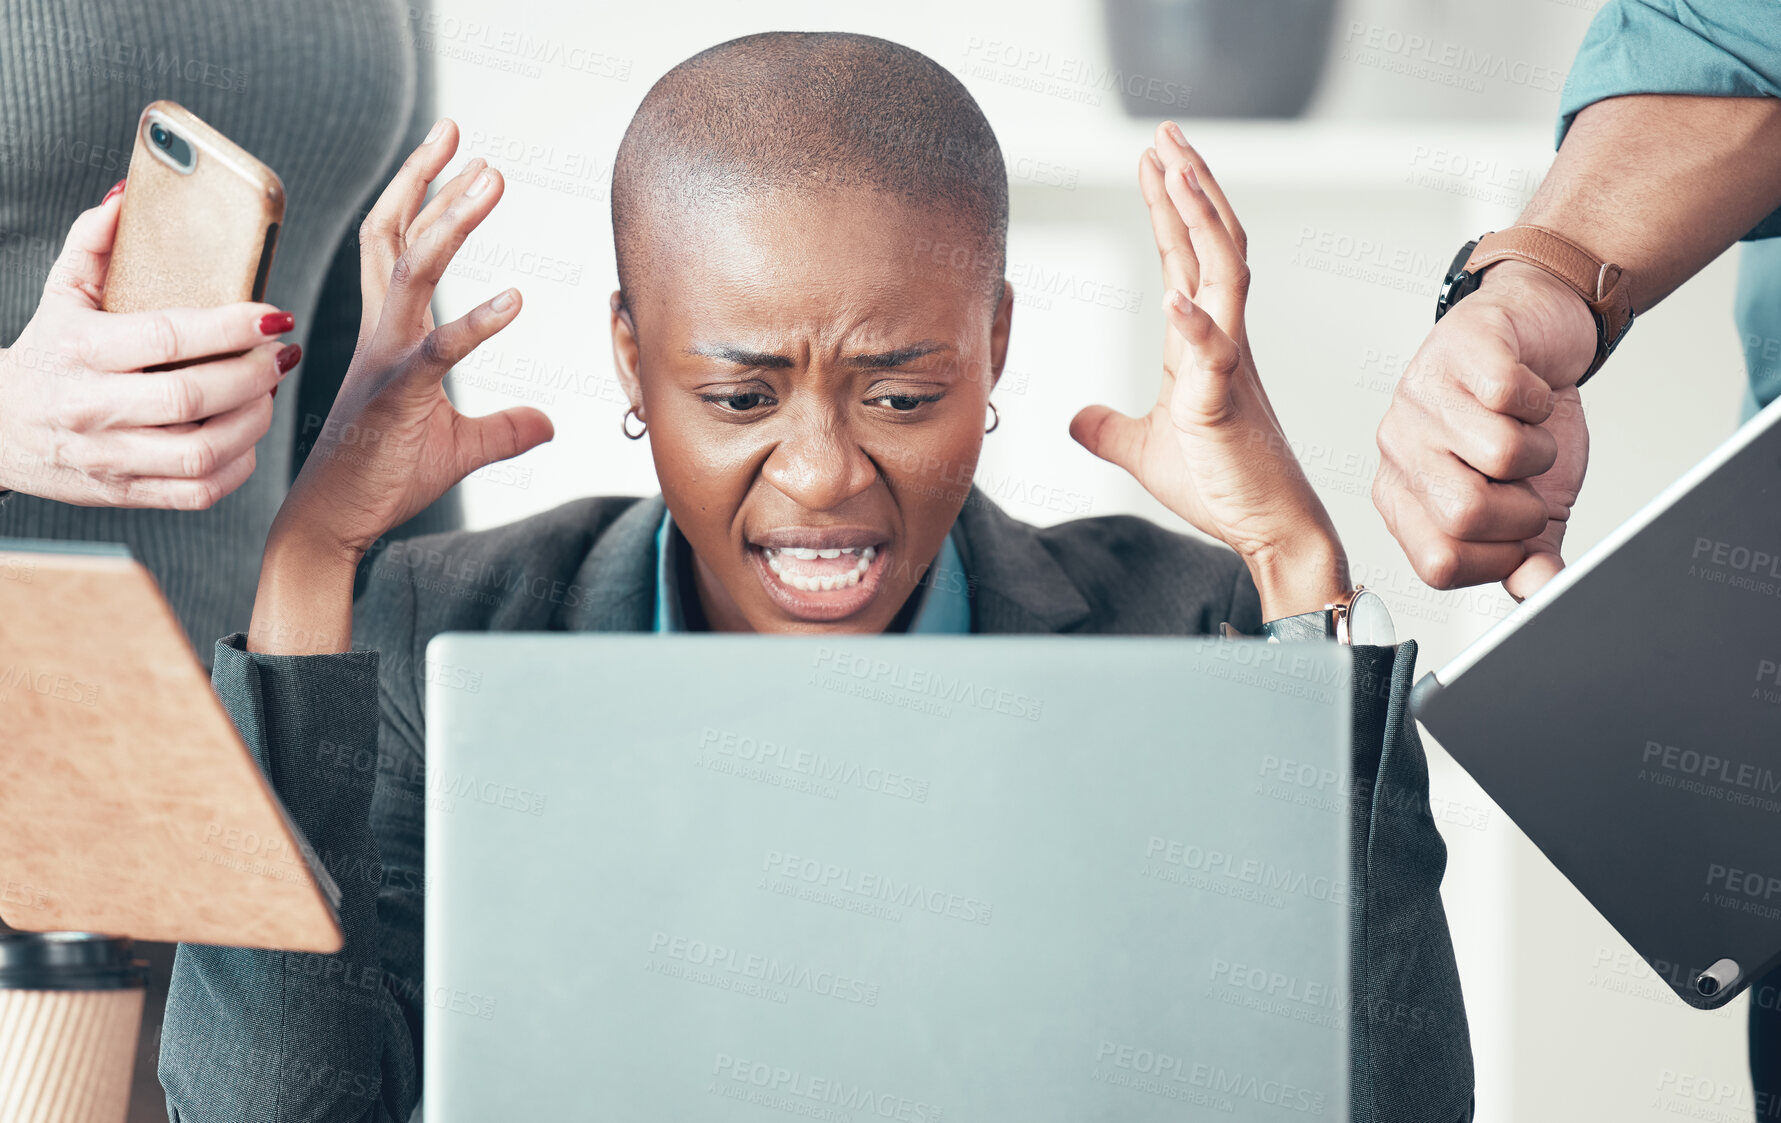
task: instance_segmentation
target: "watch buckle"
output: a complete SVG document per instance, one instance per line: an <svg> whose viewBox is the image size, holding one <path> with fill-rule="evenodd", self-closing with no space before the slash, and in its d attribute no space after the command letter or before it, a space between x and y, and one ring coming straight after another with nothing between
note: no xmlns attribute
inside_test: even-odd
<svg viewBox="0 0 1781 1123"><path fill-rule="evenodd" d="M1602 263L1599 270L1595 290L1594 302L1599 302L1605 299L1608 292L1612 290L1621 278L1623 272L1617 264L1609 263Z"/></svg>

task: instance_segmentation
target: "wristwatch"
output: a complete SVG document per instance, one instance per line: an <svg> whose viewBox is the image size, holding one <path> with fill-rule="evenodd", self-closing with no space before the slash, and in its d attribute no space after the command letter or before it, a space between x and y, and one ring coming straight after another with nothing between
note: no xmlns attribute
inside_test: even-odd
<svg viewBox="0 0 1781 1123"><path fill-rule="evenodd" d="M1481 272L1502 261L1513 260L1536 266L1563 282L1586 303L1597 326L1597 346L1593 362L1576 384L1581 386L1603 365L1630 328L1634 318L1629 289L1623 270L1618 265L1602 262L1580 246L1555 232L1529 223L1486 234L1464 245L1454 258L1437 299L1436 320L1481 285Z"/></svg>
<svg viewBox="0 0 1781 1123"><path fill-rule="evenodd" d="M1392 646L1396 644L1395 629L1389 612L1382 598L1358 585L1345 599L1325 606L1320 610L1282 618L1264 623L1263 632L1271 642L1311 641L1333 639L1344 645Z"/></svg>

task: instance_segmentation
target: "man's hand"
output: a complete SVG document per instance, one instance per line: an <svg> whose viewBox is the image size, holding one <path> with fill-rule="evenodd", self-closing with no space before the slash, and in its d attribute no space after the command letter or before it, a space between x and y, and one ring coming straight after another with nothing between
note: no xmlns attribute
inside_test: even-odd
<svg viewBox="0 0 1781 1123"><path fill-rule="evenodd" d="M1335 529L1282 431L1257 373L1244 325L1249 275L1244 231L1204 161L1169 122L1157 131L1157 147L1140 161L1139 183L1150 214L1165 281L1163 370L1156 404L1137 419L1098 405L1082 410L1071 423L1071 435L1091 452L1128 470L1152 495L1198 529L1226 543L1244 559L1257 583L1265 620L1314 611L1346 592L1346 561Z"/></svg>
<svg viewBox="0 0 1781 1123"><path fill-rule="evenodd" d="M1560 549L1569 513L1578 496L1587 466L1588 435L1576 384L1594 357L1597 331L1586 304L1564 284L1542 270L1517 262L1502 262L1484 272L1481 287L1452 308L1433 329L1404 372L1377 436L1381 459L1373 490L1373 501L1423 581L1443 590L1500 580L1519 601L1563 569Z"/></svg>
<svg viewBox="0 0 1781 1123"><path fill-rule="evenodd" d="M1556 279L1532 266L1509 260L1485 270L1480 289L1461 301L1433 329L1404 374L1377 436L1382 456L1374 502L1424 582L1442 589L1502 580L1511 595L1524 599L1564 566L1558 554L1568 516L1583 481L1589 440L1575 386L1593 358L1597 333L1585 303ZM1635 313L1644 314L1781 204L1781 98L1650 94L1606 98L1577 112L1550 172L1517 221L1561 232L1603 260L1619 264Z"/></svg>

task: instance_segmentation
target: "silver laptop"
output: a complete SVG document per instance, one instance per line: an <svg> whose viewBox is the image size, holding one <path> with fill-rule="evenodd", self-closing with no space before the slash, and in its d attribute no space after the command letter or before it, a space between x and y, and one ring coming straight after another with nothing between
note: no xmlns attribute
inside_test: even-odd
<svg viewBox="0 0 1781 1123"><path fill-rule="evenodd" d="M1416 715L1529 837L1686 1003L1708 1009L1722 1005L1781 961L1781 401L1744 425L1735 436L1443 669L1420 682L1412 698Z"/></svg>
<svg viewBox="0 0 1781 1123"><path fill-rule="evenodd" d="M424 1118L435 1123L528 1119L1045 1121L1347 1118L1347 649L1220 640L956 637L767 637L512 633L438 636L427 655L454 673L429 675Z"/></svg>

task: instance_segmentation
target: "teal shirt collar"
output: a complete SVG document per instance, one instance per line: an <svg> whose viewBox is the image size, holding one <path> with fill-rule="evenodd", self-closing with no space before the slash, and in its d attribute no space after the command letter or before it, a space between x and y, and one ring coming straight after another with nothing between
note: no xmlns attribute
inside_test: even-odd
<svg viewBox="0 0 1781 1123"><path fill-rule="evenodd" d="M970 632L971 612L968 581L958 549L949 533L928 573L920 594L924 598L909 628L909 634L966 634ZM678 577L673 561L672 546L677 533L670 514L664 513L656 538L656 593L653 631L657 633L685 632L686 628Z"/></svg>

